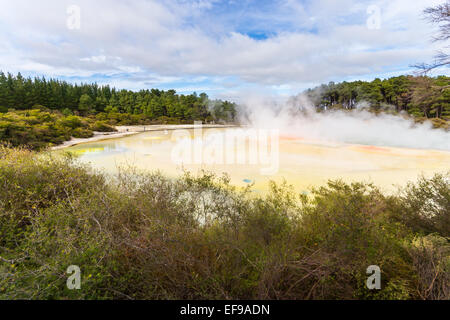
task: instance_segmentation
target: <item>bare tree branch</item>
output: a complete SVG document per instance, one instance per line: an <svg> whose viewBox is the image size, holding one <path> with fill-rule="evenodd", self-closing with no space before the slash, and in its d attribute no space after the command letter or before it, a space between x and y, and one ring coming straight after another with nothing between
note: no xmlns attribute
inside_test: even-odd
<svg viewBox="0 0 450 320"><path fill-rule="evenodd" d="M439 25L439 31L437 35L433 37L433 42L442 41L446 41L450 39L450 0L447 0L444 4L438 5L434 7L429 7L424 10L425 19L431 23ZM426 74L432 70L440 67L449 66L450 64L450 55L442 51L438 51L435 57L435 61L432 63L419 63L411 66L419 70L418 73L423 75ZM444 48L450 48L448 46Z"/></svg>

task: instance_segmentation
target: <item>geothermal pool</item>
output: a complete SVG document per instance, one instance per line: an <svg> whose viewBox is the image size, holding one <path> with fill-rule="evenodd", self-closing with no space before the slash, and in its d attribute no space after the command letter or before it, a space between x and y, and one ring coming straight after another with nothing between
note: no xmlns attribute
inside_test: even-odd
<svg viewBox="0 0 450 320"><path fill-rule="evenodd" d="M308 192L310 187L323 185L330 179L342 179L347 182L358 181L372 182L387 192L392 192L409 181L415 181L420 174L431 176L437 172L444 172L450 170L450 151L385 147L305 140L299 137L279 135L275 142L267 135L267 144L265 162L260 159L259 151L264 148L258 143L258 152L251 163L251 141L256 137L248 136L243 145L227 143L226 133L240 129L204 129L201 137L192 130L186 130L179 136L172 131L153 131L120 138L82 144L65 149L79 156L79 161L90 164L95 168L113 174L117 172L119 167L131 166L140 169L151 171L159 171L171 177L179 176L186 170L196 173L203 169L219 174L226 173L230 176L232 183L238 186L254 185L253 192L262 193L267 192L269 180L280 182L284 179L299 192ZM237 159L239 154L245 156L245 161ZM264 140L259 136L259 141Z"/></svg>

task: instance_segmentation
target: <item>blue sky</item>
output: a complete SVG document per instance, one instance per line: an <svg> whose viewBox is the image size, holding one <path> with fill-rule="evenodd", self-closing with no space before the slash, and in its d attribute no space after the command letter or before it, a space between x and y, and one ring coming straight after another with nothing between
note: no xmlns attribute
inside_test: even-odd
<svg viewBox="0 0 450 320"><path fill-rule="evenodd" d="M309 1L284 0L264 1L168 0L164 1L136 0L115 1L111 0L64 0L56 1L0 0L1 7L0 16L0 70L32 76L56 77L75 82L94 82L135 90L146 88L175 89L180 93L205 92L214 97L236 99L249 93L276 96L288 96L313 86L332 81L381 78L413 72L409 65L417 62L430 61L440 44L429 41L436 30L425 22L421 13L425 7L442 2L442 0L375 0L371 1L349 0L321 0ZM438 74L448 74L448 69L437 70Z"/></svg>

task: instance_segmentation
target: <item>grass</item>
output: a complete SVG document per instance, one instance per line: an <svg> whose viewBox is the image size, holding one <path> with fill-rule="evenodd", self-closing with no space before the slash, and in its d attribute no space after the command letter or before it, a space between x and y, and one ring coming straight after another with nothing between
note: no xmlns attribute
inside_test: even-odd
<svg viewBox="0 0 450 320"><path fill-rule="evenodd" d="M439 174L431 179L420 178L418 184L411 184L394 196L385 196L373 185L361 183L347 184L341 181L329 181L327 186L312 190L311 196L298 195L289 185L271 183L269 195L255 198L250 189L239 189L231 185L228 178L205 173L198 176L187 174L173 181L158 173L147 173L123 170L112 180L82 164L68 154L64 156L3 147L0 151L0 299L450 299L450 247L449 243L450 191L449 174ZM377 265L381 268L382 289L373 291L366 289L366 270L369 265ZM81 290L68 290L66 269L71 265L79 265L82 273Z"/></svg>

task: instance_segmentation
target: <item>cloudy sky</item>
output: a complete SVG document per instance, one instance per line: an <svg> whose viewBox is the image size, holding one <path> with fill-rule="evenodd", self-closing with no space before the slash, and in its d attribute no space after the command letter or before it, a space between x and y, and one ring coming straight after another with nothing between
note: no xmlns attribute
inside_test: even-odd
<svg viewBox="0 0 450 320"><path fill-rule="evenodd" d="M431 60L439 45L430 41L435 29L423 20L422 12L425 7L440 3L444 0L275 0L271 1L255 0L167 0L163 1L143 0L39 0L0 0L0 70L15 73L19 71L26 76L44 75L76 82L96 82L134 90L144 88L176 89L180 93L205 92L214 97L232 97L246 91L257 91L279 95L295 94L306 88L327 82L359 79L370 80L376 77L387 77L411 72L410 64ZM439 74L448 74L448 69L443 69Z"/></svg>

